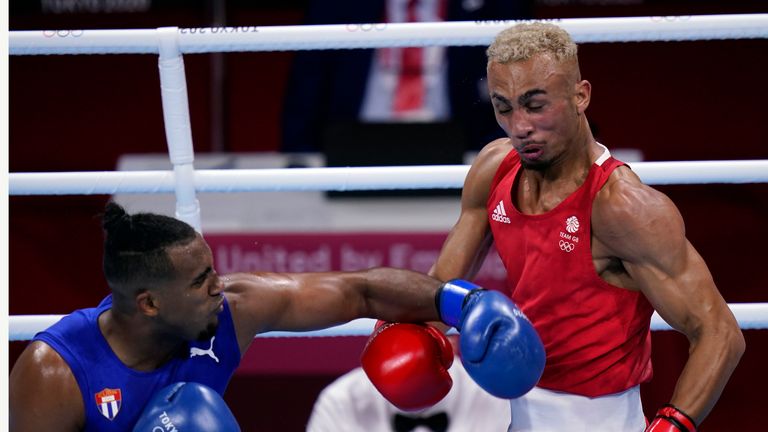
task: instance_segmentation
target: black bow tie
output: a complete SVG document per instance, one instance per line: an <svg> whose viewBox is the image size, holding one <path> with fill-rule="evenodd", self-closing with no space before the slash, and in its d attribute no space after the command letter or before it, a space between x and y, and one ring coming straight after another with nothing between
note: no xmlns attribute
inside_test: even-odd
<svg viewBox="0 0 768 432"><path fill-rule="evenodd" d="M401 414L395 414L393 421L394 432L410 432L418 426L424 426L435 432L445 432L448 428L448 416L444 411L431 416L425 417L413 416L409 416Z"/></svg>

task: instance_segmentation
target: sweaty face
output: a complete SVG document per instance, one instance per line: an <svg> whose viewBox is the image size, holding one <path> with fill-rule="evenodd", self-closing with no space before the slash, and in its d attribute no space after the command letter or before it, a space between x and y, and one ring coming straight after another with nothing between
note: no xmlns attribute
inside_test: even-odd
<svg viewBox="0 0 768 432"><path fill-rule="evenodd" d="M198 235L195 240L185 245L168 248L167 253L174 265L176 272L175 278L158 293L160 311L159 318L167 330L188 340L208 340L213 336L218 325L218 313L223 309L223 284L214 269L211 251L206 242Z"/></svg>
<svg viewBox="0 0 768 432"><path fill-rule="evenodd" d="M528 169L543 170L549 167L567 151L570 142L575 140L581 119L580 114L586 106L583 101L584 82L578 80L578 70L575 64L557 62L548 55L542 53L528 60L503 64L491 61L488 66L488 86L497 121L510 139L515 149L519 153L523 166Z"/></svg>

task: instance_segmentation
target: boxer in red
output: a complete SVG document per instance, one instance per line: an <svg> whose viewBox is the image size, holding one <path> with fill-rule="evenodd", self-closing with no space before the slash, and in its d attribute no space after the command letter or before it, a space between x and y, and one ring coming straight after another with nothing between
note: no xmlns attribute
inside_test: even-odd
<svg viewBox="0 0 768 432"><path fill-rule="evenodd" d="M507 270L507 294L532 322L547 351L546 366L537 387L523 397L512 400L512 431L643 431L646 427L638 387L651 378L649 322L654 309L672 326L686 335L690 343L689 358L678 380L670 405L660 409L649 430L658 431L692 432L714 406L744 350L744 339L736 320L717 289L705 262L686 238L683 220L675 205L665 195L643 184L628 166L612 158L609 150L594 139L585 114L591 98L592 85L581 77L576 45L566 31L550 23L519 24L500 33L488 49L487 82L497 121L508 137L489 143L479 154L465 179L459 219L450 232L431 274L439 279L472 278L493 241Z"/></svg>

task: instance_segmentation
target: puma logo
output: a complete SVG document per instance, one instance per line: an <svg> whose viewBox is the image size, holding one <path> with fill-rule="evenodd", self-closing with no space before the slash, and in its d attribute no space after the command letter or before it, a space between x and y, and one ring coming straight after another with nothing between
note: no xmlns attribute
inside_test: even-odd
<svg viewBox="0 0 768 432"><path fill-rule="evenodd" d="M213 351L213 344L216 336L213 336L210 341L211 343L209 349L205 350L195 347L190 347L190 358L197 356L209 356L217 363L219 363L219 359L218 359Z"/></svg>

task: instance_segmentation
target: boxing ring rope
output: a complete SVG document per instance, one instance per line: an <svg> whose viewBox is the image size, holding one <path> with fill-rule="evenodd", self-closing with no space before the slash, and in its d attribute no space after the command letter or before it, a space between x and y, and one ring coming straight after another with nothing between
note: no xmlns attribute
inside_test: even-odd
<svg viewBox="0 0 768 432"><path fill-rule="evenodd" d="M194 28L169 28L177 31L180 53L191 53L369 48L416 46L467 46L488 45L499 31L521 21L506 20L467 22L403 23L345 24L334 25ZM768 36L768 14L732 14L656 17L583 18L550 20L568 31L577 43L658 41L764 38ZM159 34L163 29L129 29L125 30L84 30L10 31L9 36L9 55L66 54L157 54Z"/></svg>
<svg viewBox="0 0 768 432"><path fill-rule="evenodd" d="M468 22L251 27L186 28L169 27L156 29L11 31L8 38L10 55L77 54L158 54L165 130L173 171L34 173L9 173L9 195L113 194L118 193L176 193L176 216L200 231L200 209L195 192L283 191L445 188L460 188L469 167L459 166L344 168L315 168L288 170L194 170L194 158L183 59L185 53L369 48L415 46L459 46L488 45L499 31L521 21L480 21ZM768 38L768 14L564 19L550 21L568 30L577 43L661 41ZM652 162L633 163L633 168L647 184L739 183L768 182L768 160L746 161ZM61 315L9 316L9 340L26 340L59 319ZM768 303L729 304L743 329L763 329L768 323ZM365 319L321 331L300 333L274 332L263 336L314 336L369 335L375 321ZM655 313L652 322L652 330L670 330L669 326Z"/></svg>
<svg viewBox="0 0 768 432"><path fill-rule="evenodd" d="M447 165L443 166L372 167L273 169L198 170L194 172L194 189L200 192L314 191L337 191L397 189L461 188L469 167L465 165ZM103 172L21 173L9 173L9 195L82 195L130 193L154 194L174 192L176 181L174 171L107 171ZM646 184L656 185L677 184L738 183L768 183L768 160L729 161L641 162L632 163L632 168Z"/></svg>
<svg viewBox="0 0 768 432"><path fill-rule="evenodd" d="M349 336L369 336L377 320L364 318L355 320L345 324L321 330L304 332L291 332L279 331L260 334L258 337L326 337ZM18 315L9 317L9 340L14 341L30 340L38 331L42 331L62 318L65 315ZM765 317L768 310L768 303L734 303L729 305L742 329L766 329L768 321ZM658 331L667 331L672 329L655 311L651 320L651 330Z"/></svg>

